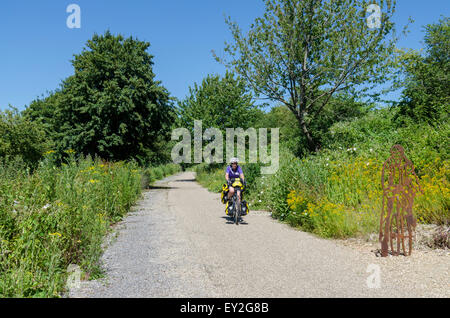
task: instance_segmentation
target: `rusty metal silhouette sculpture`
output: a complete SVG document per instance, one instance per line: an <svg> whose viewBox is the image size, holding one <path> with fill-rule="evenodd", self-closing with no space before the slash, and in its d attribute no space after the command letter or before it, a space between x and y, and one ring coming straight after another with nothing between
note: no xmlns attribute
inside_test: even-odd
<svg viewBox="0 0 450 318"><path fill-rule="evenodd" d="M380 222L380 228L379 239L381 243L381 256L386 258L389 254L389 246L392 255L400 255L402 249L405 256L411 256L413 239L413 235L416 225L416 219L414 218L412 208L417 191L422 191L417 176L414 171L414 167L411 161L405 156L403 147L399 145L394 145L391 149L391 155L386 161L383 166L381 180L383 192L382 207ZM408 248L405 247L405 239L408 238Z"/></svg>

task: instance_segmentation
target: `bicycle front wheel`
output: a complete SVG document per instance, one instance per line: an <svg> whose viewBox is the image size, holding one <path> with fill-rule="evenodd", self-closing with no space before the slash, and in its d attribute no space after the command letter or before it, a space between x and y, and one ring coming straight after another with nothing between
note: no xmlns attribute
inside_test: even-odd
<svg viewBox="0 0 450 318"><path fill-rule="evenodd" d="M235 212L235 224L238 225L239 225L239 220L241 213L241 202L239 198L238 197L236 201Z"/></svg>

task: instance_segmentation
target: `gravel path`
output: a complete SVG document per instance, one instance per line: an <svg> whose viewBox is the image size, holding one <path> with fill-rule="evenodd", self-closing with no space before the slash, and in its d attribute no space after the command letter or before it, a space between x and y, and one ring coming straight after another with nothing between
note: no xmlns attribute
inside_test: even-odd
<svg viewBox="0 0 450 318"><path fill-rule="evenodd" d="M153 189L145 192L143 198L131 213L116 228L117 237L113 239L102 258L106 272L106 278L96 281L82 282L81 288L70 291L69 297L390 297L450 297L449 252L415 251L411 257L377 258L369 247L356 247L341 241L321 239L309 234L294 229L271 218L267 212L253 211L245 218L245 223L237 226L227 220L218 194L210 193L195 182L193 172L186 172L158 182ZM372 280L379 268L379 280Z"/></svg>

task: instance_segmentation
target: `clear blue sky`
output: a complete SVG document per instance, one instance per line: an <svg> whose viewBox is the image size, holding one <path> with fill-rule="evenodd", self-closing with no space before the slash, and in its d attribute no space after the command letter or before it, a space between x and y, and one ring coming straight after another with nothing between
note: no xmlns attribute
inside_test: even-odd
<svg viewBox="0 0 450 318"><path fill-rule="evenodd" d="M35 98L59 87L62 80L74 73L70 61L74 54L80 53L86 42L95 32L102 33L109 28L115 34L120 33L126 36L133 36L151 43L149 51L154 57L156 76L170 92L174 96L181 99L188 93L188 87L195 82L199 82L209 73L224 73L226 69L212 58L211 49L222 52L225 40L230 40L230 33L224 21L224 14L229 15L245 29L259 16L264 12L263 0L228 0L224 1L204 0L132 0L128 1L108 0L52 0L32 1L18 0L14 1L2 1L0 5L0 38L2 43L0 53L0 109L5 110L9 103L21 110ZM422 47L423 25L438 21L440 15L449 16L449 0L397 0L398 6L395 21L402 27L411 15L417 21L410 27L411 33L400 42L400 46L418 49ZM65 21L69 15L66 11L67 6L74 3L81 7L81 29L68 29Z"/></svg>

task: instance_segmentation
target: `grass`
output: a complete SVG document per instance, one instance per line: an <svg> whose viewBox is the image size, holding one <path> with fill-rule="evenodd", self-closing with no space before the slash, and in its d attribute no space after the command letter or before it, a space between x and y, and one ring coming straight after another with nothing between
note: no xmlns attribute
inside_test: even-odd
<svg viewBox="0 0 450 318"><path fill-rule="evenodd" d="M72 157L66 163L59 167L53 163L51 151L32 174L20 160L4 162L0 164L0 297L59 297L65 290L65 284L68 276L67 269L70 264L76 264L82 269L85 278L95 278L102 275L98 261L102 253L101 244L111 225L121 220L140 196L142 186L175 172L178 168L174 165L169 165L144 169L131 162L108 163L88 158L77 160Z"/></svg>

